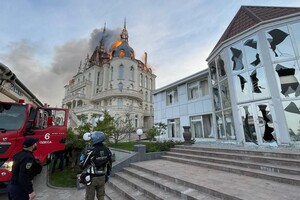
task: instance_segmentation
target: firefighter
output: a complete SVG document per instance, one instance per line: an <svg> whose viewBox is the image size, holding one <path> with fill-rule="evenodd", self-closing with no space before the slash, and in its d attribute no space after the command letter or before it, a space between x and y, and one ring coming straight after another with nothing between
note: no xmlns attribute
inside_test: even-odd
<svg viewBox="0 0 300 200"><path fill-rule="evenodd" d="M33 185L32 181L35 176L40 173L42 169L42 165L35 159L33 153L37 148L37 144L38 138L25 138L25 141L23 143L23 150L14 155L13 159L12 176L11 180L8 186L8 196L10 200L34 200L36 195L33 189Z"/></svg>
<svg viewBox="0 0 300 200"><path fill-rule="evenodd" d="M112 163L112 156L111 152L108 147L106 147L103 143L105 139L104 133L100 131L96 131L91 133L91 142L92 148L88 150L84 156L82 157L80 165L83 170L81 177L81 182L86 185L86 191L85 200L94 200L95 196L95 191L98 200L104 200L105 192L105 184L108 180L110 174Z"/></svg>

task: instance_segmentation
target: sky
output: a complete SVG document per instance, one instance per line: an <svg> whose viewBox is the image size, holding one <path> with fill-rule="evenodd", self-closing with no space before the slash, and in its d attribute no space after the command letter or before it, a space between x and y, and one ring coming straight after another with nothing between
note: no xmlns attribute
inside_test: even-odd
<svg viewBox="0 0 300 200"><path fill-rule="evenodd" d="M206 59L242 5L300 7L299 0L195 0L114 0L110 1L104 0L11 0L7 1L0 1L0 61L11 69L22 83L42 102L54 107L61 107L64 96L64 87L73 76L77 73L80 62L86 58L87 54L91 55L95 47L99 42L99 36L105 24L107 31L118 38L123 27L125 17L129 38L129 45L134 49L136 58L142 60L145 51L148 56L148 63L156 76L156 89L163 87L207 68Z"/></svg>

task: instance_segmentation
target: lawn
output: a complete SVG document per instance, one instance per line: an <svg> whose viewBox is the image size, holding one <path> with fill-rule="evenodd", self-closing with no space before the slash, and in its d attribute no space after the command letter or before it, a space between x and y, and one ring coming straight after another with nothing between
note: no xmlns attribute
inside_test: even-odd
<svg viewBox="0 0 300 200"><path fill-rule="evenodd" d="M61 171L58 169L55 170L55 173L51 173L52 166L53 162L52 161L48 168L49 180L49 184L53 186L60 187L77 187L76 182L77 176L81 171L79 167L79 166L73 168L69 167L71 166L65 167L63 171ZM167 141L163 142L144 142L144 141L139 143L139 144L143 144L146 145L146 152L152 152L167 151L175 145L178 144L183 144L180 142ZM108 146L109 147L122 150L133 151L134 147L134 145L138 144L137 142L133 141L135 142L122 142L115 144L110 143ZM57 168L58 166L59 162L58 164L57 162Z"/></svg>
<svg viewBox="0 0 300 200"><path fill-rule="evenodd" d="M53 161L49 166L48 169L49 180L49 184L56 187L76 187L76 183L77 175L78 174L81 172L80 168L78 167L71 168L70 166L66 167L65 166L63 171L61 171L58 169L57 168L53 174L52 171L51 173Z"/></svg>

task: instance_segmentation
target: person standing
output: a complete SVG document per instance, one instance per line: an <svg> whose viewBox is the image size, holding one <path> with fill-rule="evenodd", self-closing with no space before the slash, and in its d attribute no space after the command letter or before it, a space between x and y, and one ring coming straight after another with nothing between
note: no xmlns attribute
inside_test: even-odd
<svg viewBox="0 0 300 200"><path fill-rule="evenodd" d="M60 171L63 171L64 167L64 154L65 150L59 150L61 151L54 152L54 161L52 167L52 173L55 173L56 165L58 162L59 160L59 165L58 167Z"/></svg>
<svg viewBox="0 0 300 200"><path fill-rule="evenodd" d="M96 192L97 200L104 200L105 192L105 184L108 180L110 174L112 163L112 154L108 147L106 147L103 143L105 139L104 133L100 131L96 131L91 133L91 142L92 148L88 150L81 160L81 169L84 169L81 177L82 181L86 186L86 190L85 199L88 200L94 200Z"/></svg>
<svg viewBox="0 0 300 200"><path fill-rule="evenodd" d="M35 176L40 173L42 169L42 165L35 159L33 153L37 148L37 144L38 139L30 137L31 138L25 138L25 141L23 143L23 150L14 155L13 159L12 174L11 180L8 186L8 196L9 200L31 200L35 199L36 195L34 191L32 181Z"/></svg>

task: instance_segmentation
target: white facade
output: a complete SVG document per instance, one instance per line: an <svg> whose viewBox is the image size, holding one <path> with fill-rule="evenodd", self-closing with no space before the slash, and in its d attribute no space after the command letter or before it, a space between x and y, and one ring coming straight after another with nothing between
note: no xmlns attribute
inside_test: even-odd
<svg viewBox="0 0 300 200"><path fill-rule="evenodd" d="M211 139L238 144L267 146L288 145L300 145L300 139L300 36L300 8L272 7L248 6L242 6L207 59L208 69L169 85L154 92L154 122L163 122L168 125L167 133L160 137L171 139L183 139L183 126L190 126L192 137L199 141ZM209 94L190 101L189 88L198 85L192 83L196 77L200 80L204 79L208 80Z"/></svg>
<svg viewBox="0 0 300 200"><path fill-rule="evenodd" d="M212 113L213 109L212 104L212 100L209 88L209 83L210 83L208 70L204 70L181 80L177 81L162 88L155 90L153 94L154 98L154 123L162 122L167 124L167 129L165 134L160 136L160 139L164 139L183 140L183 126L190 126L190 130L192 134L192 138L196 138L196 141L201 139L212 140L215 138L212 124Z"/></svg>
<svg viewBox="0 0 300 200"><path fill-rule="evenodd" d="M103 47L103 42L101 39L99 46L97 46L91 58L87 57L85 63L79 66L78 72L65 88L65 96L63 100L63 105L69 108L76 115L86 114L90 120L94 114L102 116L104 111L108 111L111 116L116 117L120 117L125 120L130 120L134 128L140 128L147 129L152 127L153 123L153 106L151 93L155 86L155 76L145 62L135 59L133 50L128 44L128 35L125 25L121 35L121 39L112 45L110 52L106 52Z"/></svg>
<svg viewBox="0 0 300 200"><path fill-rule="evenodd" d="M269 146L270 145L295 144L300 141L299 124L300 118L299 105L300 85L299 87L300 75L299 59L300 57L299 39L300 31L300 8L289 8L293 11L299 11L295 14L290 14L287 8L281 8L283 12L288 13L283 16L260 22L248 29L219 43L211 54L208 59L210 73L212 82L212 86L214 107L214 119L217 124L217 139L223 139L230 140L232 135L236 136L236 142L241 144ZM253 9L254 13L258 9L265 9L265 13L274 13L273 9L280 10L280 8L265 7L265 8L250 7L246 9L243 6L234 19L232 24L238 20L243 20L239 17L248 11L246 10ZM228 129L228 121L234 122L234 129ZM259 17L264 19L265 14ZM258 14L264 13L259 10Z"/></svg>

